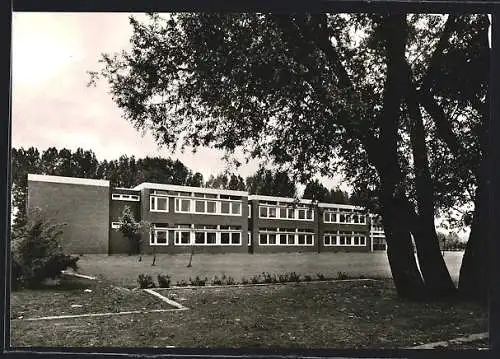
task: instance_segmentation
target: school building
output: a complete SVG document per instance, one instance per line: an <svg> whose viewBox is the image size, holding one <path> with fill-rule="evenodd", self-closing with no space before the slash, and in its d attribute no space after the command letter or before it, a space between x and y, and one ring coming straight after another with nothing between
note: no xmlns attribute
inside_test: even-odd
<svg viewBox="0 0 500 359"><path fill-rule="evenodd" d="M371 216L361 207L329 203L314 203L310 200L256 195L250 195L245 191L236 191L153 183L143 183L133 188L112 188L108 180L101 180L28 174L28 208L39 208L51 219L59 223L65 223L63 245L66 251L77 254L92 253L120 254L129 252L131 244L118 229L120 217L125 207L129 207L137 221L142 220L150 224L150 229L142 233L143 253L150 253L154 250L158 253L183 253L193 248L197 252L223 253L228 252L258 253L275 252L324 252L347 251L369 252L386 249L383 229L371 220Z"/></svg>

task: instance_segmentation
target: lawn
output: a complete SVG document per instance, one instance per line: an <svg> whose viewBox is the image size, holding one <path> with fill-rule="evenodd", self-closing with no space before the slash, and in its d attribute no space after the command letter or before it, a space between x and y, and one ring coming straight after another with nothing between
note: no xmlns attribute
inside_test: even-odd
<svg viewBox="0 0 500 359"><path fill-rule="evenodd" d="M25 319L49 316L76 315L90 313L113 313L123 311L135 310L172 309L169 305L141 290L129 291L99 282L69 278L63 280L61 284L40 289L31 290L27 289L11 292L11 318L20 319Z"/></svg>
<svg viewBox="0 0 500 359"><path fill-rule="evenodd" d="M487 331L487 310L471 303L460 303L450 300L433 303L412 303L397 298L391 279L374 281L348 281L305 283L264 286L190 289L180 288L158 291L191 309L185 311L92 318L79 318L51 321L38 321L12 320L11 325L11 342L13 346L58 346L167 347L220 347L345 348L400 348L459 337L470 334Z"/></svg>
<svg viewBox="0 0 500 359"><path fill-rule="evenodd" d="M138 256L116 255L112 256L102 255L84 255L78 263L81 273L98 276L100 278L125 287L133 287L137 285L136 280L140 273L151 274L155 279L158 273L171 275L173 284L180 280L187 280L196 276L212 278L224 274L231 276L239 282L243 276L247 278L265 272L274 273L295 272L301 275L310 275L315 278L317 273L321 273L331 278L336 278L340 271L352 277L360 276L382 278L391 278L386 252L375 252L373 253L294 253L264 254L194 254L191 268L187 268L189 253L173 255L164 254L157 257L156 266L151 266L152 256L144 256L142 262L138 262ZM457 280L463 252L446 252L444 257L453 278Z"/></svg>

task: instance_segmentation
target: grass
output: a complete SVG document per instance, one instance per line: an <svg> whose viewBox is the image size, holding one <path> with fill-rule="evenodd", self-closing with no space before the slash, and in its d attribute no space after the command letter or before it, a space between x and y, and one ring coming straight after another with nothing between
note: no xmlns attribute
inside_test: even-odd
<svg viewBox="0 0 500 359"><path fill-rule="evenodd" d="M11 295L11 318L15 319L20 317L25 319L45 316L68 315L92 313L106 313L132 310L171 309L167 304L142 291L126 291L104 283L73 279L65 280L59 285L42 289L13 291ZM92 292L85 292L88 288Z"/></svg>
<svg viewBox="0 0 500 359"><path fill-rule="evenodd" d="M400 348L449 339L487 330L487 310L471 303L461 303L450 300L434 303L412 303L397 298L391 279L377 281L331 282L305 283L256 287L209 288L159 290L161 293L192 309L185 311L109 317L105 318L83 318L46 322L11 321L11 337L13 346L73 346L154 347L215 347L350 348Z"/></svg>
<svg viewBox="0 0 500 359"><path fill-rule="evenodd" d="M391 278L386 252L376 252L374 253L294 253L264 254L194 254L192 267L186 268L189 258L189 253L174 255L163 254L157 257L157 265L151 266L153 256L144 256L141 262L137 262L137 256L116 255L112 256L102 255L84 255L78 263L81 273L93 275L125 287L135 287L138 275L142 273L152 275L156 282L157 274L167 274L171 276L172 285L181 280L187 281L197 276L210 279L223 274L233 277L238 282L244 277L248 279L263 272L276 273L295 272L303 276L308 275L315 278L319 272L330 278L337 278L339 272L346 273L351 277L360 276L382 278ZM463 252L446 252L444 257L453 278L457 280Z"/></svg>

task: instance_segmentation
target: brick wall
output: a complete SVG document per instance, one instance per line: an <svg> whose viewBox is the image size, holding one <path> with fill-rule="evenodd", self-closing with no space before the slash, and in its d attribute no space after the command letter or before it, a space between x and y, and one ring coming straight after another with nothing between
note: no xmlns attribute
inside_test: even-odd
<svg viewBox="0 0 500 359"><path fill-rule="evenodd" d="M89 185L35 181L29 180L28 185L28 208L38 207L51 219L58 223L65 223L62 245L66 252L75 254L84 253L108 253L109 209L109 187Z"/></svg>

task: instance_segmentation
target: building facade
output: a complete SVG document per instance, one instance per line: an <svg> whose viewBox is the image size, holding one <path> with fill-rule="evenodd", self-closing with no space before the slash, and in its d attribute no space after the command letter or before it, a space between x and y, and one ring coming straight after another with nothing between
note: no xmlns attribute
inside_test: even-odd
<svg viewBox="0 0 500 359"><path fill-rule="evenodd" d="M141 233L144 253L184 253L191 250L214 253L324 252L349 251L368 252L382 249L383 231L371 224L370 217L363 208L348 205L321 203L291 198L251 195L247 192L151 183L143 183L133 188L111 188L109 181L29 174L28 179L28 208L40 207L51 219L67 224L64 234L64 247L70 253L101 253L116 254L129 253L131 244L119 230L119 219L125 207L129 207L136 220L148 223L148 229Z"/></svg>

